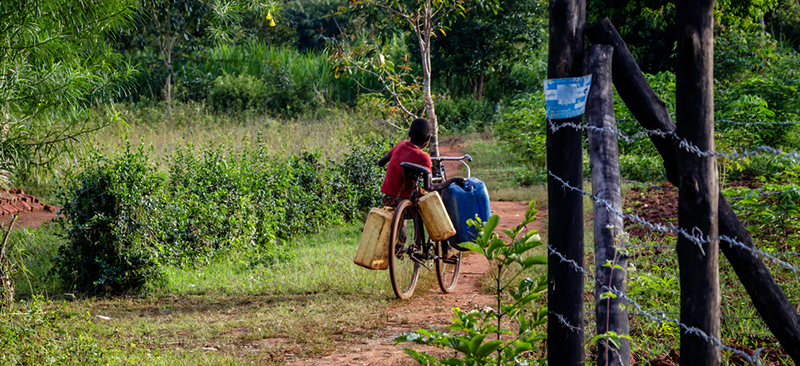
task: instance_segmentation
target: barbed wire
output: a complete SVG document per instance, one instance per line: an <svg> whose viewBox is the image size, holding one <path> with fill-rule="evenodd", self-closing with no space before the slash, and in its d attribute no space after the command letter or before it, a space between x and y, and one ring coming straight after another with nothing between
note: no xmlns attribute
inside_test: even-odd
<svg viewBox="0 0 800 366"><path fill-rule="evenodd" d="M720 319L733 320L764 320L760 316L742 317L738 316L734 316L720 315ZM651 312L650 315L679 315L679 312ZM629 316L646 317L646 314L640 313L628 313ZM596 311L585 311L584 314L589 314L596 315Z"/></svg>
<svg viewBox="0 0 800 366"><path fill-rule="evenodd" d="M721 124L726 123L724 124L743 125L800 125L800 122L788 121L783 122L771 121L756 121L746 122L727 120L718 120L713 123L717 124Z"/></svg>
<svg viewBox="0 0 800 366"><path fill-rule="evenodd" d="M572 331L579 333L584 333L583 329L580 327L570 324L564 315L548 310L548 314L551 314L555 316L563 326L571 330Z"/></svg>
<svg viewBox="0 0 800 366"><path fill-rule="evenodd" d="M653 184L652 184L630 180L626 180L622 179L621 182L630 184L634 185L638 185L645 186L656 189L667 191L677 192L678 190L673 188L665 187Z"/></svg>
<svg viewBox="0 0 800 366"><path fill-rule="evenodd" d="M795 188L791 189L777 191L773 191L757 193L750 194L741 196L731 197L726 197L727 200L739 200L747 198L766 196L776 195L783 194L787 193L800 192L800 188Z"/></svg>
<svg viewBox="0 0 800 366"><path fill-rule="evenodd" d="M691 232L671 224L668 226L648 221L635 214L624 214L615 209L607 200L601 199L579 188L571 186L565 181L548 170L548 175L562 184L562 188L567 188L590 198L594 201L604 206L610 212L624 219L631 220L644 226L652 231L657 231L663 233L672 232L682 236L697 245L703 255L705 254L702 244L713 239L727 242L731 245L744 249L756 256L762 256L768 258L784 267L796 272L800 273L800 269L789 263L784 261L770 253L749 246L733 238L723 235L713 238L704 235L697 227L693 227Z"/></svg>
<svg viewBox="0 0 800 366"><path fill-rule="evenodd" d="M575 261L567 258L548 243L547 247L551 255L559 257L561 263L568 263L576 271L591 279L600 286L602 290L609 292L621 299L625 300L627 304L633 305L636 310L636 314L640 314L652 322L661 323L666 322L673 323L681 328L686 333L696 335L704 340L713 344L722 349L733 353L742 357L749 362L758 365L762 365L758 358L763 348L756 350L752 356L740 350L727 346L719 339L713 336L708 335L700 329L685 324L676 319L666 317L667 312L662 312L660 317L654 316L643 309L641 305L621 291L615 288L611 288L598 279ZM573 326L568 323L565 318L560 317L558 321L572 329ZM552 313L557 316L560 314Z"/></svg>
<svg viewBox="0 0 800 366"><path fill-rule="evenodd" d="M795 160L800 160L800 153L796 152L787 152L768 146L759 146L752 149L747 149L741 152L735 152L729 153L710 151L704 151L692 143L685 139L681 138L673 131L652 130L647 129L632 136L627 136L615 128L607 127L599 127L569 122L563 122L558 125L548 119L549 127L553 133L563 128L572 128L578 130L585 130L603 133L610 133L630 143L654 136L665 138L669 138L676 142L678 147L688 152L701 157L716 157L734 159L750 157L765 154L769 154L786 159Z"/></svg>

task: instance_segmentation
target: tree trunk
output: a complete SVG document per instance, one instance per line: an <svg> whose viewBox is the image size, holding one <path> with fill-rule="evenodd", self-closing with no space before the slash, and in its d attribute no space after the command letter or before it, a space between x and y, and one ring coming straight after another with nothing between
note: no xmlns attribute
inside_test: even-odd
<svg viewBox="0 0 800 366"><path fill-rule="evenodd" d="M167 76L164 88L164 95L166 103L167 109L167 117L171 117L171 94L172 68L173 49L174 45L173 39L169 38L166 42L162 53L165 57L166 65Z"/></svg>
<svg viewBox="0 0 800 366"><path fill-rule="evenodd" d="M742 282L759 314L794 362L800 366L800 321L797 312L774 279L765 264L751 250L755 248L752 239L720 191L718 200L719 228L720 234L732 238L746 247L736 246L726 240L720 243L721 249ZM672 132L676 130L665 103L657 97L645 79L638 65L617 31L607 17L586 30L591 42L598 44L610 44L614 46L614 53L612 65L613 78L617 91L634 116L645 129ZM651 134L651 139L664 160L664 167L668 178L675 186L679 185L678 172L677 148L669 138Z"/></svg>
<svg viewBox="0 0 800 366"><path fill-rule="evenodd" d="M427 117L433 128L433 132L430 142L430 157L439 157L438 138L439 125L435 110L434 103L431 92L431 76L432 72L430 54L430 38L432 30L432 9L431 0L425 2L424 25L424 29L419 34L424 35L419 40L422 59L423 85L423 98L425 105ZM434 163L435 169L439 168Z"/></svg>
<svg viewBox="0 0 800 366"><path fill-rule="evenodd" d="M484 83L484 76L483 72L479 72L478 78L477 79L476 96L476 100L481 100L482 96L482 91Z"/></svg>
<svg viewBox="0 0 800 366"><path fill-rule="evenodd" d="M693 239L685 235L678 235L677 250L680 272L680 317L683 324L700 330L715 341L681 328L681 364L685 366L714 366L720 363L720 348L716 342L720 336L720 298L718 264L719 247L718 218L718 188L716 159L714 155L698 155L685 149L678 149L679 191L679 226L682 231L701 237ZM705 152L715 152L714 132L713 67L713 16L714 0L680 0L676 5L677 40L676 99L677 135Z"/></svg>
<svg viewBox="0 0 800 366"><path fill-rule="evenodd" d="M562 184L548 175L548 200L550 209L548 222L549 246L558 253L548 253L548 364L562 366L576 366L584 364L583 333L584 320L583 299L583 274L568 262L562 261L559 254L583 267L584 260L583 235L583 198L581 193L562 188ZM585 23L585 0L549 0L549 28L548 78L578 77L582 69L583 45L583 31ZM582 187L582 132L573 128L562 128L554 132L547 127L547 167L554 175L563 179L573 187ZM581 123L581 116L572 119L550 121L556 124L569 123Z"/></svg>
<svg viewBox="0 0 800 366"><path fill-rule="evenodd" d="M598 200L594 202L595 273L598 282L594 286L596 325L598 335L614 332L619 335L629 335L628 314L624 297L617 294L626 294L626 273L628 261L625 249L623 219L611 211L622 212L621 182L618 157L619 155L617 135L605 131L617 131L617 125L615 120L611 70L613 47L609 45L592 45L588 50L586 58L587 62L584 74L592 74L592 85L586 102L586 117L588 125L602 130L588 130L591 167L592 193ZM600 339L597 344L597 365L606 365L624 366L630 365L630 342L626 339L621 339L619 349L605 339ZM605 201L610 207L600 203L600 199ZM613 291L616 296L606 296Z"/></svg>

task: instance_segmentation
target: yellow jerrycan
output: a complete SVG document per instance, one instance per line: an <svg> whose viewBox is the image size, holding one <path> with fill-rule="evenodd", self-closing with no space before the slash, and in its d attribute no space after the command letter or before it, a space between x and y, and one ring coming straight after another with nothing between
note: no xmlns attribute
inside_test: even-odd
<svg viewBox="0 0 800 366"><path fill-rule="evenodd" d="M393 208L388 207L384 208L372 208L368 215L362 234L354 261L354 263L365 268L375 270L384 270L388 268L388 262L391 224L393 213Z"/></svg>
<svg viewBox="0 0 800 366"><path fill-rule="evenodd" d="M444 241L457 233L448 214L439 193L434 191L426 194L418 200L421 215L428 235L432 241Z"/></svg>

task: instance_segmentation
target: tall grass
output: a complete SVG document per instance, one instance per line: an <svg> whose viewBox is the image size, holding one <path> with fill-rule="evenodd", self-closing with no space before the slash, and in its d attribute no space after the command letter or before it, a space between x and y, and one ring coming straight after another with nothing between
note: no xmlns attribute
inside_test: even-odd
<svg viewBox="0 0 800 366"><path fill-rule="evenodd" d="M316 93L323 97L325 101L339 103L354 104L361 90L353 78L363 85L371 85L375 82L365 75L355 75L351 78L338 77L332 65L325 54L311 53L302 53L293 48L277 48L255 41L251 41L243 44L224 44L208 49L204 61L200 66L202 72L212 79L226 74L233 75L244 74L267 80L274 67L281 70L286 77L290 77L293 85L311 85Z"/></svg>

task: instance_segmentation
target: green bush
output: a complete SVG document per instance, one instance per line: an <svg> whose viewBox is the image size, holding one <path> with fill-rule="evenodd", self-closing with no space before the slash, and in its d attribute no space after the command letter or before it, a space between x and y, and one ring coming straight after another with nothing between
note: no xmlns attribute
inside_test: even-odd
<svg viewBox="0 0 800 366"><path fill-rule="evenodd" d="M268 88L263 81L249 75L241 74L236 76L230 75L224 75L217 78L214 82L209 94L209 104L215 111L230 112L241 112L249 110L254 111L259 113L264 111L269 94Z"/></svg>
<svg viewBox="0 0 800 366"><path fill-rule="evenodd" d="M384 141L355 146L339 163L322 159L319 153L305 153L285 158L271 157L259 137L258 142L237 150L235 146L180 147L166 159L168 174L159 173L157 167L149 163L146 151L141 147L134 151L128 144L122 153L108 160L94 154L78 173L62 186L59 196L63 205L68 243L60 248L54 269L65 286L85 292L108 294L139 290L146 284L161 279L161 265L196 265L228 253L269 252L277 261L281 259L281 244L297 234L315 232L325 227L363 218L366 211L379 204L383 171L375 163L391 147Z"/></svg>
<svg viewBox="0 0 800 366"><path fill-rule="evenodd" d="M85 292L102 294L123 292L140 288L147 282L160 277L158 258L157 234L150 218L159 213L161 193L165 180L163 175L156 172L143 147L134 150L128 144L115 156L108 158L93 153L77 173L69 177L58 193L63 218L61 222L65 227L67 242L60 247L54 266L55 273L65 287Z"/></svg>
<svg viewBox="0 0 800 366"><path fill-rule="evenodd" d="M516 152L522 161L529 163L536 167L543 167L546 163L546 123L543 92L536 92L524 95L511 101L510 105L506 108L502 117L494 126L495 134L502 140L508 142L511 146L511 150Z"/></svg>
<svg viewBox="0 0 800 366"><path fill-rule="evenodd" d="M666 173L663 166L663 159L659 156L619 155L619 161L621 178L641 182L661 182L666 181Z"/></svg>
<svg viewBox="0 0 800 366"><path fill-rule="evenodd" d="M443 98L436 101L436 109L438 121L441 126L449 130L462 131L467 132L482 131L491 123L494 118L494 105L485 99L481 100L476 100L471 96L467 96L462 98Z"/></svg>

